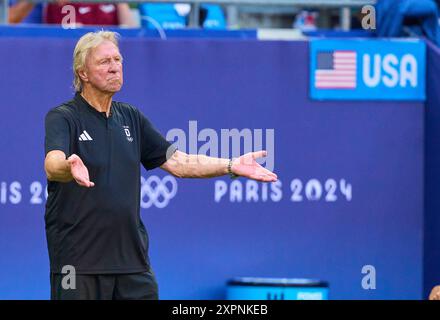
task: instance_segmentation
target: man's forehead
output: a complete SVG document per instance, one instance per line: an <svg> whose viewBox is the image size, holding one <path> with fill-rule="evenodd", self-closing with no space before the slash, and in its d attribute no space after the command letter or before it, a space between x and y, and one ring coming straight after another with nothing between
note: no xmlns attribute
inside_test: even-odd
<svg viewBox="0 0 440 320"><path fill-rule="evenodd" d="M104 41L96 47L91 50L91 55L98 58L103 57L109 56L120 55L120 53L118 47L113 43L109 41Z"/></svg>

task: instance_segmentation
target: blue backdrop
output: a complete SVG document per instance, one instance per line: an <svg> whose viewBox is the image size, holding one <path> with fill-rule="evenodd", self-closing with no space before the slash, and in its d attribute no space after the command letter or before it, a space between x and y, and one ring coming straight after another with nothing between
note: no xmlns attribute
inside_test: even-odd
<svg viewBox="0 0 440 320"><path fill-rule="evenodd" d="M440 101L440 94L438 89L440 85L440 49L428 41L427 62L429 66L427 70L427 96L425 116L425 185L424 194L425 198L424 207L424 226L424 278L425 296L427 297L432 287L440 283L440 218L439 214L440 206L440 199L438 196L438 182L440 178L440 155L438 143L440 136L440 127L439 123L440 115L439 105Z"/></svg>
<svg viewBox="0 0 440 320"><path fill-rule="evenodd" d="M232 185L228 178L204 180L177 180L177 191L164 208L148 204L155 195L146 193L143 200L142 218L149 232L151 260L158 279L161 299L220 299L225 297L226 281L234 276L295 277L316 278L330 282L330 299L417 299L422 297L423 271L423 167L424 111L422 102L311 101L308 96L309 72L308 68L309 50L307 42L260 42L252 40L161 40L128 39L121 42L121 49L125 59L125 81L123 89L115 98L133 104L143 111L164 135L173 128L180 128L189 136L189 120L197 121L198 129L212 128L220 135L221 129L262 129L264 142L269 135L269 128L274 130L274 171L279 175L279 183L272 185L253 184L240 179ZM0 298L45 299L49 297L49 267L44 228L44 188L46 184L43 167L44 153L44 116L49 109L70 98L73 94L71 62L75 39L7 39L0 39L0 60L2 64L0 111ZM362 269L367 264L376 268L376 290L362 289ZM166 177L160 168L142 175ZM218 191L216 196L216 188L228 188L224 196Z"/></svg>

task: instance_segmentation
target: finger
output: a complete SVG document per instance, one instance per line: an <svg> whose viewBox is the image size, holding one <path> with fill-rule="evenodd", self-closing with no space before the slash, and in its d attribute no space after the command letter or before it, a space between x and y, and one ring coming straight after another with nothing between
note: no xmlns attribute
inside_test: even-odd
<svg viewBox="0 0 440 320"><path fill-rule="evenodd" d="M264 169L263 173L274 177L277 177L277 175L269 170L264 168Z"/></svg>
<svg viewBox="0 0 440 320"><path fill-rule="evenodd" d="M260 165L260 169L259 167L260 171L259 174L263 174L271 176L277 178L277 175L269 170L261 166Z"/></svg>
<svg viewBox="0 0 440 320"><path fill-rule="evenodd" d="M268 175L267 175L271 182L272 181L277 181L278 178L277 175L271 172L269 172Z"/></svg>
<svg viewBox="0 0 440 320"><path fill-rule="evenodd" d="M267 156L267 152L266 150L262 150L262 151L253 152L252 154L252 158L255 159Z"/></svg>
<svg viewBox="0 0 440 320"><path fill-rule="evenodd" d="M85 180L84 182L84 186L88 188L93 187L94 185L94 183L88 180Z"/></svg>
<svg viewBox="0 0 440 320"><path fill-rule="evenodd" d="M87 187L88 187L89 183L88 185L88 181L84 180L77 180L77 182L80 186Z"/></svg>
<svg viewBox="0 0 440 320"><path fill-rule="evenodd" d="M255 176L251 177L252 179L257 180L263 182L273 182L277 180L273 177L269 175L263 174L259 174L257 175L253 175Z"/></svg>
<svg viewBox="0 0 440 320"><path fill-rule="evenodd" d="M264 180L264 182L276 182L277 180L277 179L271 176L267 176Z"/></svg>
<svg viewBox="0 0 440 320"><path fill-rule="evenodd" d="M91 187L90 182L89 180L83 179L75 179L77 183L81 186L86 187Z"/></svg>
<svg viewBox="0 0 440 320"><path fill-rule="evenodd" d="M78 166L76 165L80 164L80 160L79 159L74 157L75 158L68 158L67 160L71 167L72 166Z"/></svg>
<svg viewBox="0 0 440 320"><path fill-rule="evenodd" d="M269 175L277 179L278 178L276 174L269 170L258 164L257 163L257 167L256 171L257 170L259 174L264 174Z"/></svg>

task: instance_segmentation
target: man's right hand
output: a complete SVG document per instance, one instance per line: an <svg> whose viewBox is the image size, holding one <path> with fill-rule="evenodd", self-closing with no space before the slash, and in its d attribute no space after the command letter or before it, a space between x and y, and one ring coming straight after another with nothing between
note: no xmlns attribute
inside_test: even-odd
<svg viewBox="0 0 440 320"><path fill-rule="evenodd" d="M89 173L87 168L84 164L80 157L75 154L72 154L67 160L70 166L71 173L74 180L81 186L88 187L93 187L95 184L89 180Z"/></svg>

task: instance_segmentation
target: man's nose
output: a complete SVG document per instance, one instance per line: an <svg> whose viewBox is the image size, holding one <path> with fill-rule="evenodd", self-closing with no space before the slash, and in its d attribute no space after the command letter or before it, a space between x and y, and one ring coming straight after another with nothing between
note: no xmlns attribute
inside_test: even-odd
<svg viewBox="0 0 440 320"><path fill-rule="evenodd" d="M119 62L118 62L114 60L113 60L110 62L109 71L110 72L114 73L120 71L120 66Z"/></svg>

